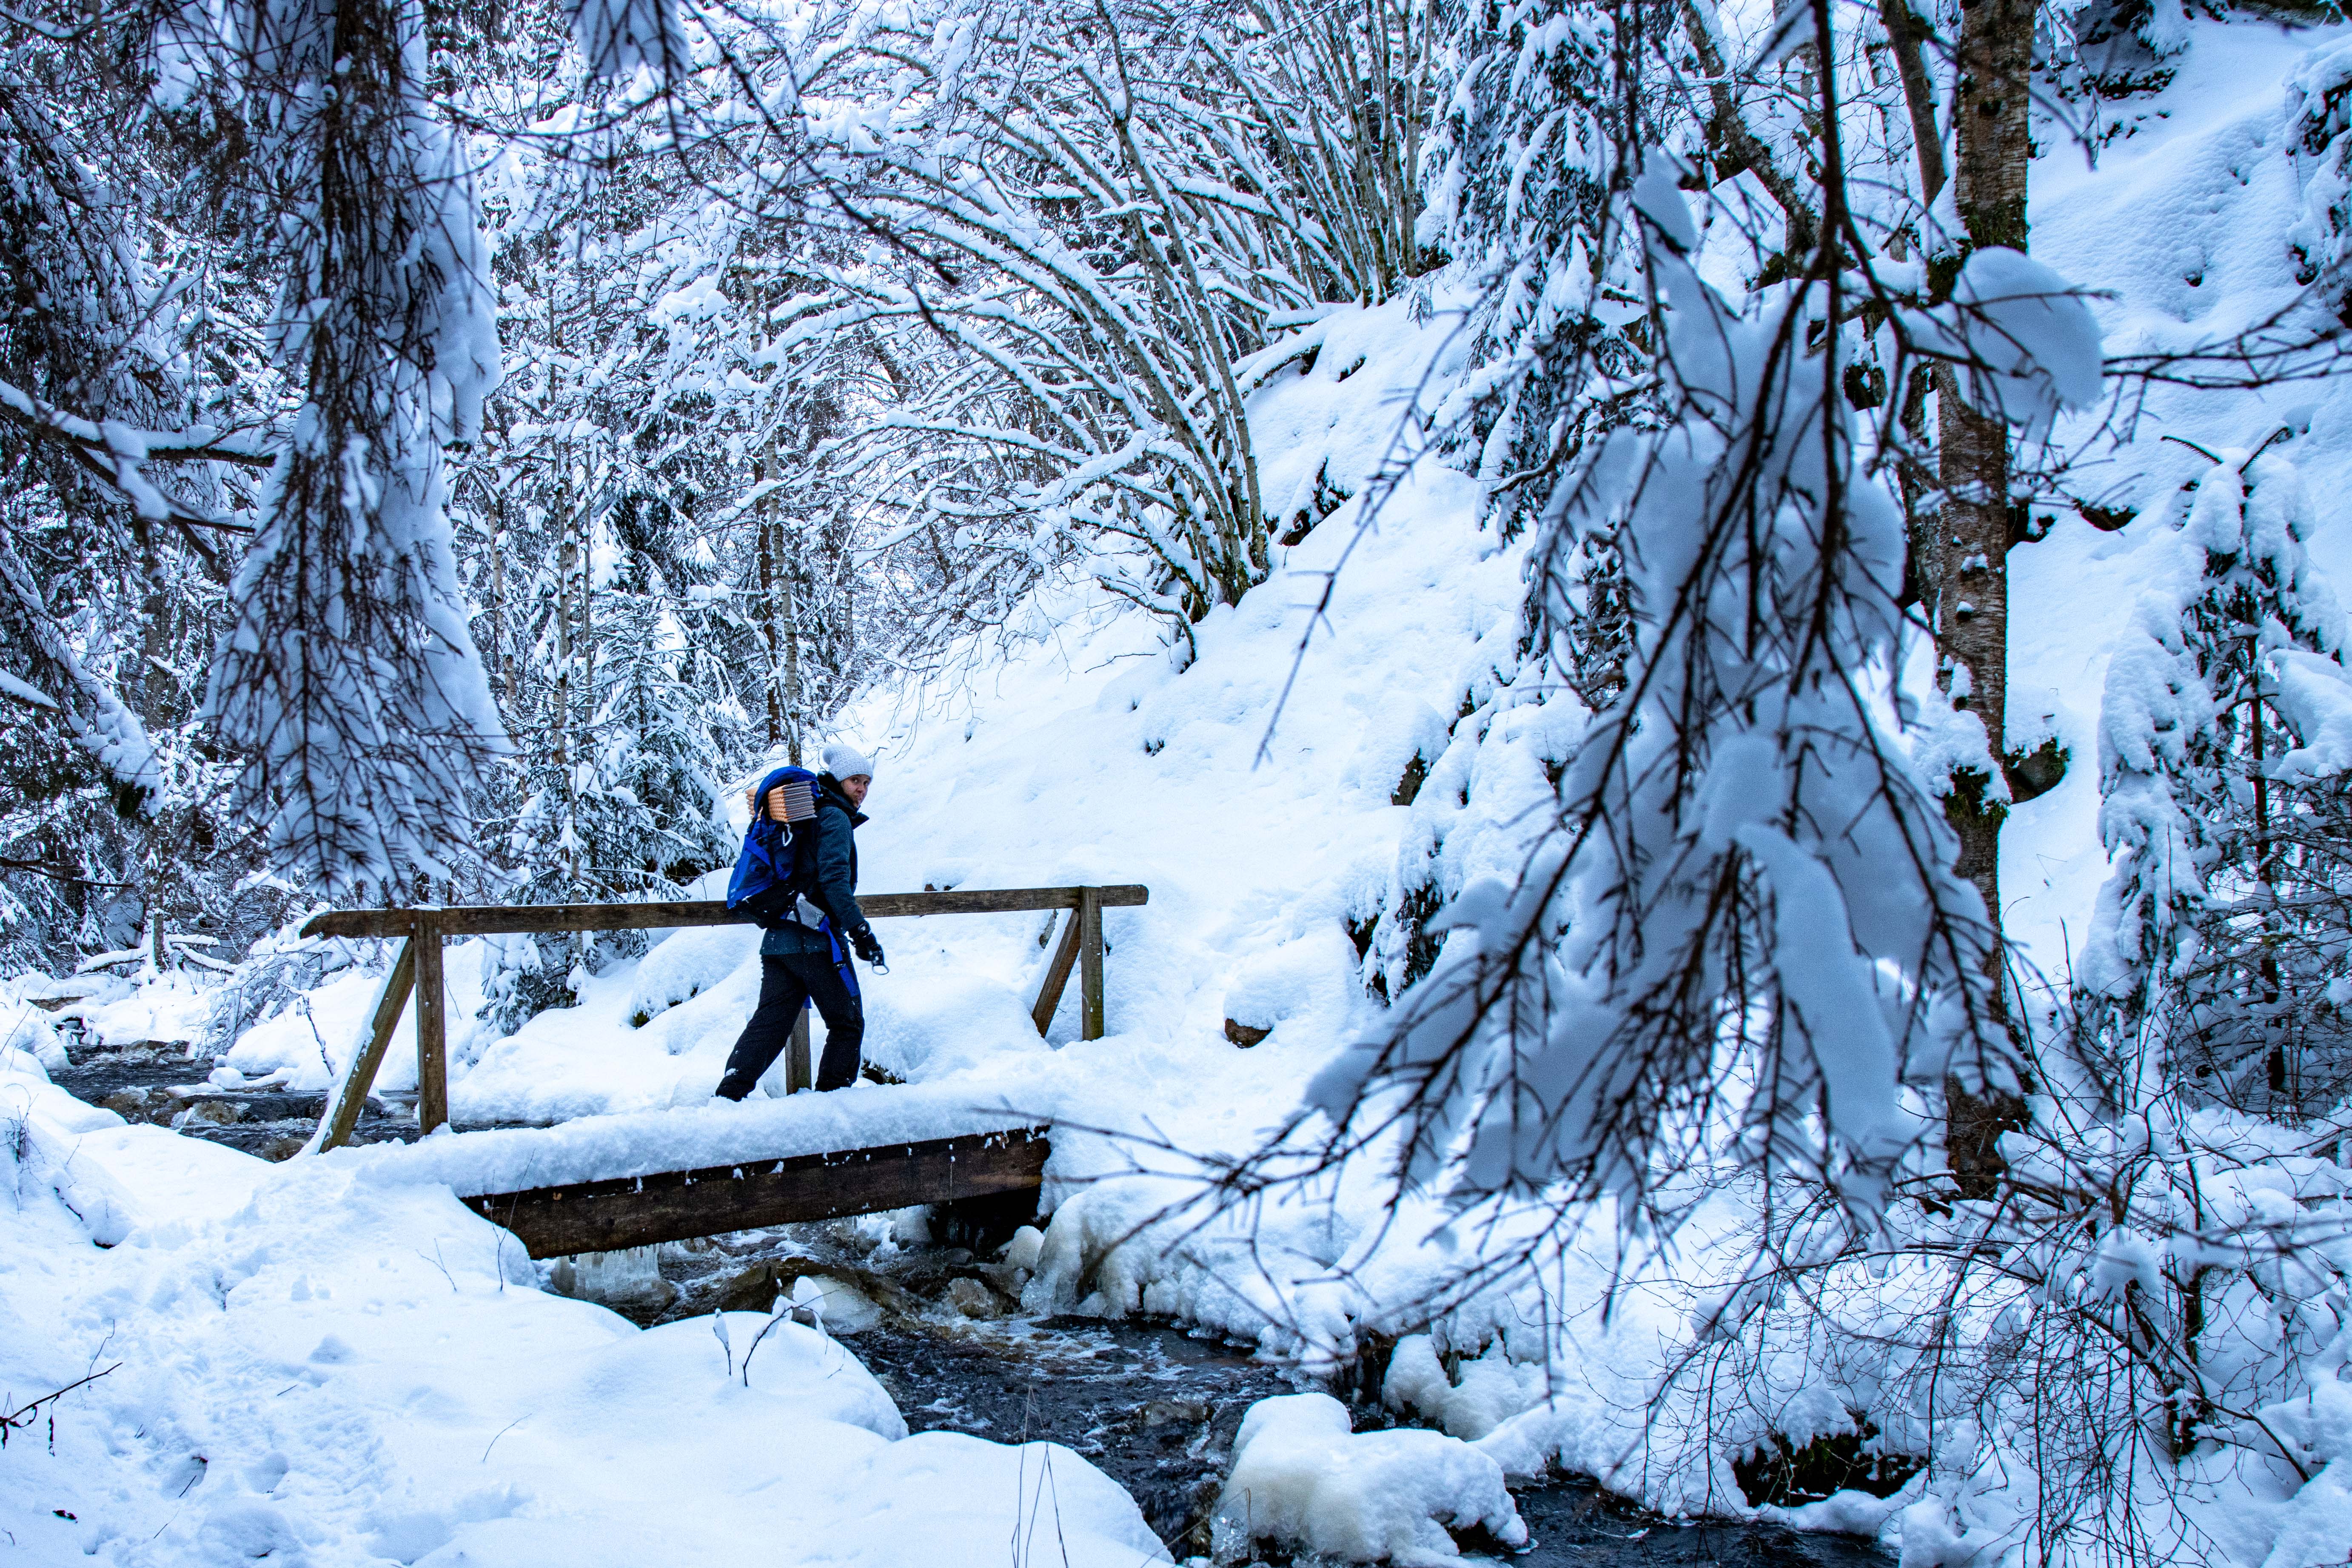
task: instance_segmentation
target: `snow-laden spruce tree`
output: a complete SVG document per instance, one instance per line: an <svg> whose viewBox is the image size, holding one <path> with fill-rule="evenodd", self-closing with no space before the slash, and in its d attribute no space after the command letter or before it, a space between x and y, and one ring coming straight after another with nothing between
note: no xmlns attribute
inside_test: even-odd
<svg viewBox="0 0 2352 1568"><path fill-rule="evenodd" d="M1544 510L1563 476L1609 428L1643 419L1653 405L1647 354L1627 337L1643 289L1639 235L1628 236L1610 198L1612 95L1618 58L1612 17L1589 5L1542 3L1497 6L1465 0L1433 5L1427 25L1444 40L1424 166L1429 202L1416 226L1424 248L1450 259L1453 274L1484 283L1463 331L1478 368L1453 396L1437 421L1443 437L1486 484L1489 522L1506 541L1537 527L1521 657L1541 650L1546 680L1562 683L1587 710L1603 709L1621 689L1627 649L1623 565L1609 529L1541 530ZM1367 983L1383 998L1401 994L1428 973L1443 937L1433 926L1446 899L1447 825L1430 819L1425 839L1401 854L1386 888L1354 917ZM1492 721L1490 693L1467 691L1447 735L1426 738L1395 798L1408 805L1452 738L1481 733Z"/></svg>
<svg viewBox="0 0 2352 1568"><path fill-rule="evenodd" d="M1608 16L1589 6L1562 4L1497 7L1466 2L1437 8L1452 47L1441 100L1446 110L1433 133L1425 234L1461 266L1486 275L1488 284L1473 321L1475 357L1488 368L1467 389L1471 406L1454 438L1472 443L1499 529L1508 538L1538 518L1559 477L1595 435L1643 414L1645 355L1622 331L1640 317L1640 255L1611 211L1608 129L1616 40ZM1622 679L1622 571L1610 539L1595 533L1572 539L1568 555L1544 554L1534 570L1578 585L1555 595L1585 622L1579 659L1562 669L1590 707L1604 706Z"/></svg>
<svg viewBox="0 0 2352 1568"><path fill-rule="evenodd" d="M259 531L231 587L236 616L214 666L206 705L224 742L247 760L247 789L277 856L336 891L389 899L412 896L417 876L448 876L460 862L487 765L508 742L473 644L446 513L445 444L471 437L499 367L494 310L470 181L454 138L429 110L422 9L404 0L341 0L332 8L274 0L217 24L242 70L256 174L268 185L271 234L287 247L276 352L302 400L257 510Z"/></svg>
<svg viewBox="0 0 2352 1568"><path fill-rule="evenodd" d="M2143 1075L2240 1107L2291 1115L2306 1103L2322 1108L2344 1085L2352 1021L2352 788L2326 727L2346 713L2345 616L2304 548L2318 520L2294 461L2276 446L2217 452L2176 519L2182 559L2173 580L2146 594L2109 667L2101 721L2102 837L2116 862L2074 975L2083 1001L2084 1042L2122 1100L2134 1099Z"/></svg>
<svg viewBox="0 0 2352 1568"><path fill-rule="evenodd" d="M564 752L550 752L524 767L524 798L505 848L520 878L509 897L525 903L607 902L685 896L692 880L730 862L735 845L722 810L722 744L713 731L726 720L688 679L692 656L662 596L622 584L599 594L597 611L604 628L585 717ZM484 992L503 1030L570 996L582 975L645 949L641 932L570 938L548 935L507 937L484 965Z"/></svg>

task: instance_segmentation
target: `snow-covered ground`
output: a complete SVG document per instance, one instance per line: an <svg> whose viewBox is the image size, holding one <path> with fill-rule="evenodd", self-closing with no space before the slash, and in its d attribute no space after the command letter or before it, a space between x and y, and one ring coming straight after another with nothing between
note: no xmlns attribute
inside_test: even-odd
<svg viewBox="0 0 2352 1568"><path fill-rule="evenodd" d="M1370 1173L1202 1226L1148 1222L1201 1191L1194 1163L1255 1148L1335 1048L1381 1026L1348 931L1442 843L1440 886L1510 869L1508 827L1570 740L1513 699L1521 552L1479 529L1473 482L1423 459L1363 531L1353 501L1286 552L1276 580L1197 627L1198 657L1180 670L1150 623L1078 584L1051 587L950 685L879 694L842 723L880 757L860 846L866 889L1144 882L1148 906L1108 911L1109 1037L1077 1041L1075 995L1042 1042L1026 1013L1052 945L1043 915L885 922L891 973L868 981L868 1057L917 1088L853 1089L835 1107L708 1104L758 984L748 930L677 932L504 1039L476 1022L481 944L451 951L453 1105L459 1119L581 1122L576 1142L651 1159L666 1127L693 1151L816 1121L905 1129L975 1110L1056 1120L1047 1237L1028 1303L1040 1310L1165 1311L1309 1359L1349 1352L1362 1331L1404 1331L1468 1258L1527 1255L1526 1273L1444 1303L1434 1334L1399 1345L1391 1397L1459 1439L1426 1461L1469 1477L1398 1526L1400 1542L1497 1474L1561 1461L1669 1510L1745 1512L1728 1463L1764 1431L1832 1430L1868 1396L1834 1370L1796 1368L1780 1409L1650 1404L1749 1215L1728 1197L1699 1215L1671 1253L1625 1257L1606 1215L1570 1237L1538 1240L1539 1215L1488 1215L1486 1228L1390 1196ZM0 1502L20 1543L63 1561L110 1542L121 1561L219 1561L230 1553L551 1561L698 1557L804 1542L832 1561L992 1562L1055 1506L1072 1562L1139 1562L1157 1550L1121 1493L1073 1455L937 1436L905 1439L889 1402L841 1349L789 1324L771 1333L744 1384L706 1322L638 1333L597 1309L558 1300L439 1184L488 1180L451 1147L268 1165L67 1107L20 1055L0 1089L35 1110L0 1220L0 1376L20 1397L121 1363L62 1407L54 1458L23 1430L0 1465ZM2109 353L2141 352L2263 318L2295 292L2286 233L2303 211L2284 132L2287 77L2337 32L2203 21L2167 91L2116 108L2135 127L2086 161L2054 136L2035 177L2034 252L2102 302ZM2352 391L2326 384L2275 395L2158 392L2127 445L2079 469L2078 495L2144 515L2115 534L2070 517L2012 557L2012 710L2021 728L2045 714L2074 759L2063 785L2016 812L2003 839L2009 929L2047 974L2063 977L2106 868L2097 835L2099 703L2106 659L2140 593L2179 553L2167 500L2204 461L2160 435L2252 447L2279 426L2316 495L2352 491ZM1279 372L1253 406L1269 513L1286 518L1324 481L1359 494L1388 458L1407 402L1443 391L1462 351L1446 310L1416 325L1403 304L1328 317L1312 369ZM2231 1555L2284 1568L2340 1559L2352 1531L2352 1433L2314 1419L2325 1470L2294 1499L2221 1477L2206 1500ZM362 968L243 1034L228 1067L298 1087L329 1083L352 1049L378 980ZM1243 1463L1249 1476L1413 1466L1410 1443L1350 1458L1325 1408L1301 1405L1263 1422ZM1807 1521L1906 1534L1906 1565L1964 1561L1973 1550L1922 1482L1888 1502L1833 1499ZM195 1038L204 990L176 976L79 1009L104 1038ZM2352 523L2332 521L2310 543L2322 566L2352 581ZM1412 805L1391 798L1416 753L1432 765ZM1227 1018L1272 1032L1250 1050L1228 1043ZM383 1084L413 1085L415 1064L394 1050ZM759 1322L730 1324L738 1359ZM1328 617L1308 611L1339 571Z"/></svg>
<svg viewBox="0 0 2352 1568"><path fill-rule="evenodd" d="M94 1380L14 1431L0 1463L0 1520L13 1558L30 1563L419 1563L580 1565L743 1560L887 1564L1061 1561L1119 1568L1165 1558L1128 1494L1074 1453L1049 1444L1003 1446L949 1433L908 1436L896 1406L854 1357L814 1328L731 1313L723 1344L707 1318L640 1331L602 1308L546 1294L511 1239L458 1205L446 1187L382 1180L326 1160L278 1165L88 1109L26 1071L17 1054L0 1089L0 1375L11 1407L96 1373ZM87 1216L103 1209L111 1247L95 1247Z"/></svg>

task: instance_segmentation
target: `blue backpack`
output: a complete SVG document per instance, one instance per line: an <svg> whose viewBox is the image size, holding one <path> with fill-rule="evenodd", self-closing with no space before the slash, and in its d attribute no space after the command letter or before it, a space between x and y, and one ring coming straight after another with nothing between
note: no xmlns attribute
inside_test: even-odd
<svg viewBox="0 0 2352 1568"><path fill-rule="evenodd" d="M761 782L754 797L754 809L725 900L729 910L748 910L761 928L772 930L784 923L786 916L814 880L814 825L817 780L814 772L787 765L772 771ZM772 791L783 788L786 820L779 823L768 816L766 808Z"/></svg>

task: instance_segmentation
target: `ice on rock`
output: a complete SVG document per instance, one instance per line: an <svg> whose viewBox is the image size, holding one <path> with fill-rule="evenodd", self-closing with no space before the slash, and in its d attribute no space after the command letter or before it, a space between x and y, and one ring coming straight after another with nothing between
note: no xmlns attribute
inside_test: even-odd
<svg viewBox="0 0 2352 1568"><path fill-rule="evenodd" d="M1013 1268L1034 1270L1042 1255L1044 1244L1044 1234L1034 1226L1023 1226L1017 1229L1003 1251L1003 1261Z"/></svg>
<svg viewBox="0 0 2352 1568"><path fill-rule="evenodd" d="M1456 1562L1462 1555L1451 1531L1482 1529L1505 1546L1518 1547L1528 1539L1496 1462L1462 1440L1436 1432L1406 1429L1355 1434L1346 1406L1328 1394L1311 1393L1261 1400L1247 1412L1235 1438L1234 1464L1212 1523L1215 1558L1222 1563L1244 1560L1255 1542L1270 1542L1303 1553L1347 1563L1390 1563L1402 1568Z"/></svg>
<svg viewBox="0 0 2352 1568"><path fill-rule="evenodd" d="M550 1269L549 1283L557 1293L614 1307L642 1305L658 1308L668 1304L677 1291L658 1272L658 1247L648 1246L607 1252L592 1252L556 1259Z"/></svg>
<svg viewBox="0 0 2352 1568"><path fill-rule="evenodd" d="M881 1309L854 1283L828 1275L803 1275L794 1284L793 1301L808 1305L828 1332L856 1333L881 1321Z"/></svg>
<svg viewBox="0 0 2352 1568"><path fill-rule="evenodd" d="M1383 1385L1383 1401L1392 1409L1413 1413L1437 1424L1448 1435L1473 1442L1485 1437L1507 1421L1541 1401L1544 1393L1545 1371L1539 1366L1518 1367L1510 1361L1499 1338L1480 1358L1461 1363L1456 1379L1448 1379L1438 1359L1430 1335L1408 1335L1396 1345Z"/></svg>

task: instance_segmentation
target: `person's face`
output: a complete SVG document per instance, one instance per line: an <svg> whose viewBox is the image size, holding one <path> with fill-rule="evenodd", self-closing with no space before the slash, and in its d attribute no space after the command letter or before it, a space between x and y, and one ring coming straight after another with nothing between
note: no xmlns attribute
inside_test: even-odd
<svg viewBox="0 0 2352 1568"><path fill-rule="evenodd" d="M840 781L843 793L855 805L862 807L871 784L870 774L856 774Z"/></svg>

